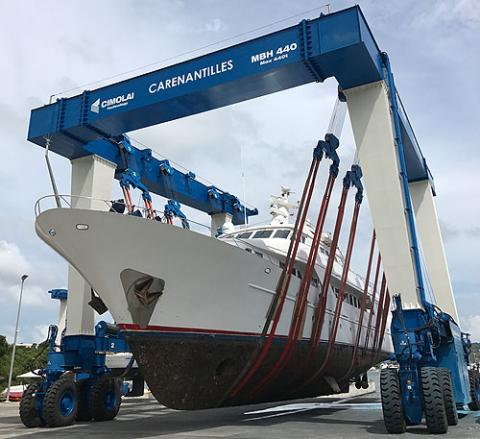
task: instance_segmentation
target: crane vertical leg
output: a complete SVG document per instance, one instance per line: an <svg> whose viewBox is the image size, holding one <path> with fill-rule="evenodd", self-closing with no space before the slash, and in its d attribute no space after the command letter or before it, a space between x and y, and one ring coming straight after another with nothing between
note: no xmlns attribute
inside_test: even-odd
<svg viewBox="0 0 480 439"><path fill-rule="evenodd" d="M436 303L443 311L447 313L459 324L458 315L452 289L444 247L431 186L429 180L423 180L409 183L409 188L415 215L416 223L421 241L424 258L431 286L435 296Z"/></svg>
<svg viewBox="0 0 480 439"><path fill-rule="evenodd" d="M91 155L70 161L72 165L71 182L71 195L76 196L88 198L72 198L72 208L79 208L101 210L108 210L108 204L97 200L111 200L115 166L111 163L95 155ZM88 305L91 295L90 287L83 278L73 267L69 265L68 282L68 293L66 318L67 324L66 335L72 335L85 334L94 335L94 310Z"/></svg>
<svg viewBox="0 0 480 439"><path fill-rule="evenodd" d="M365 185L384 268L391 290L401 294L404 306L408 308L422 308L422 303L417 291L416 276L411 250L409 230L405 213L405 205L391 115L390 105L386 85L382 81L346 90L347 102L360 164L362 168Z"/></svg>
<svg viewBox="0 0 480 439"><path fill-rule="evenodd" d="M226 224L232 224L232 228L233 226L232 221L232 217L233 216L228 213L219 213L215 214L211 214L211 236L214 237L216 236L218 229L220 229Z"/></svg>
<svg viewBox="0 0 480 439"><path fill-rule="evenodd" d="M57 327L58 327L57 336L55 342L56 345L60 345L62 335L63 331L66 327L67 304L67 299L60 299L59 302L59 311Z"/></svg>

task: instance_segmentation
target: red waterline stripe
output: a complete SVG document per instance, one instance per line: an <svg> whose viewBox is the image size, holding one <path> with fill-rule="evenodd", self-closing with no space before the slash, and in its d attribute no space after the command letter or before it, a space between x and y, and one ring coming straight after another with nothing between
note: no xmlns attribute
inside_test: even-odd
<svg viewBox="0 0 480 439"><path fill-rule="evenodd" d="M150 325L143 327L138 324L127 324L117 324L121 330L136 331L147 331L170 332L194 333L217 334L232 335L255 336L261 336L261 333L245 332L237 331L233 331L214 329L196 328L174 327ZM285 335L277 335L277 337L284 338L288 337Z"/></svg>

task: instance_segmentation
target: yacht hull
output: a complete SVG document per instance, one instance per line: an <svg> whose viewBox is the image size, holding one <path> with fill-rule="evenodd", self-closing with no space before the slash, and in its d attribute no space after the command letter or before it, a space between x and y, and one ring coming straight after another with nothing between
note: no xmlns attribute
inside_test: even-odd
<svg viewBox="0 0 480 439"><path fill-rule="evenodd" d="M340 320L339 330L329 362L316 381L309 380L323 362L336 300L333 289L327 297L327 313L314 359L307 361L318 289L311 289L302 332L287 367L261 391L253 392L254 387L274 366L284 349L291 322L300 279L292 279L272 346L250 382L238 393L231 393L254 357L261 342L260 337L281 271L279 261L269 257L267 251L259 256L222 241L168 224L115 213L78 209L51 209L40 214L36 221L36 231L41 238L68 261L87 281L101 298L124 334L149 387L159 402L169 407L180 409L195 409L306 397L333 393L347 387L349 380L388 356L391 349L390 337L386 337L377 353L359 351L355 368L350 368L359 310L345 305ZM365 319L359 346L363 346L366 332ZM305 250L299 256L306 258Z"/></svg>
<svg viewBox="0 0 480 439"><path fill-rule="evenodd" d="M371 351L365 352L354 369L349 371L353 350L353 346L336 344L333 350L332 360L317 379L306 386L302 386L319 368L325 356L327 343L321 342L314 361L307 362L310 343L300 342L296 348L288 367L261 392L253 392L255 386L271 371L285 346L285 339L276 339L266 359L253 378L235 397L231 396L232 390L255 354L260 342L259 337L233 335L169 333L164 331L125 332L128 343L155 398L163 404L171 408L191 410L311 397L335 393L324 377L334 378L342 392L348 391L349 381L352 376L357 376L367 371L373 364L386 358L386 353L375 354Z"/></svg>

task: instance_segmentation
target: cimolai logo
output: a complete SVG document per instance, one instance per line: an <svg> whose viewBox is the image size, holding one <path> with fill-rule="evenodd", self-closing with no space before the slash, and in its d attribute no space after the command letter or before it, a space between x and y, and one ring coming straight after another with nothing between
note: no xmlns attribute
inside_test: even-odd
<svg viewBox="0 0 480 439"><path fill-rule="evenodd" d="M129 101L133 100L135 97L135 92L131 92L126 94L115 97L102 100L99 98L91 104L90 110L93 112L98 114L100 111L100 109L105 109L110 110L128 105Z"/></svg>

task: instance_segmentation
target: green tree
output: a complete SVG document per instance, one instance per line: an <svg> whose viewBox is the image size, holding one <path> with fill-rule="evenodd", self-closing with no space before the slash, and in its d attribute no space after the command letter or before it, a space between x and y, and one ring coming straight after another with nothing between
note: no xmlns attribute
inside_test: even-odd
<svg viewBox="0 0 480 439"><path fill-rule="evenodd" d="M34 345L31 347L17 346L14 367L12 384L14 385L19 383L15 376L43 367L46 364L48 351L48 342L38 345ZM11 358L12 349L12 345L8 344L5 337L0 335L0 376L2 377L3 381L2 385L5 386L7 381Z"/></svg>

